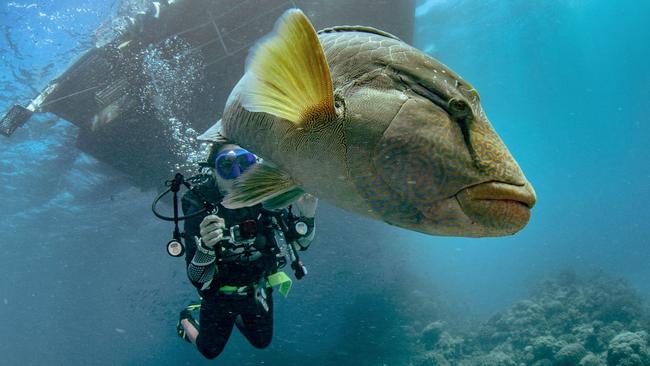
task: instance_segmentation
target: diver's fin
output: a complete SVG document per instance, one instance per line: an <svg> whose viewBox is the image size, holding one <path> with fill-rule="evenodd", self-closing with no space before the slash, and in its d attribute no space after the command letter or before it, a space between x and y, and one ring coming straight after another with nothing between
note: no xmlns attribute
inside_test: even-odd
<svg viewBox="0 0 650 366"><path fill-rule="evenodd" d="M247 110L253 112L265 112L288 120L299 126L306 121L332 119L336 117L334 103L333 88L328 65L323 50L313 26L303 12L297 9L290 9L278 20L272 33L258 43L249 56L247 67L245 86L242 91L241 105Z"/></svg>
<svg viewBox="0 0 650 366"><path fill-rule="evenodd" d="M232 209L255 205L262 202L268 208L276 208L286 206L305 192L292 181L289 175L278 169L265 163L261 163L254 166L240 177L235 183L231 192L222 200L222 205L227 208Z"/></svg>

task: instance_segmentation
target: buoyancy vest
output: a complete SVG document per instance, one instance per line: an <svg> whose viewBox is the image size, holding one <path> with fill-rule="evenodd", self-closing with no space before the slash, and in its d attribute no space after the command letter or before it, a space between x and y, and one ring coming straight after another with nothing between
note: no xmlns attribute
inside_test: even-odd
<svg viewBox="0 0 650 366"><path fill-rule="evenodd" d="M262 212L262 204L258 205L236 209L229 209L221 205L222 196L213 177L207 176L206 180L196 185L182 197L182 208L185 215L201 210L208 202L216 208L213 213L224 219L226 228L231 227L247 220L255 220L257 224L257 235L254 242L250 243L252 251L248 251L245 255L228 255L233 253L226 253L217 260L218 271L207 292L222 288L230 289L258 284L261 278L267 279L269 283L275 282L281 277L286 284L286 275L277 275L278 265L276 254L271 250L275 244L275 232L263 223L267 219ZM184 235L186 247L186 264L190 263L196 251L196 243L194 239L200 235L200 222L210 214L206 213L185 221L184 230ZM269 276L272 280L268 280Z"/></svg>

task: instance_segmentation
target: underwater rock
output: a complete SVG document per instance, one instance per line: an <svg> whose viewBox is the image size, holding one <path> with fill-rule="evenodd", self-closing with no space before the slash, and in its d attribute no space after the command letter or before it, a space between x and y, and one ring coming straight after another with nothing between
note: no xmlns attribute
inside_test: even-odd
<svg viewBox="0 0 650 366"><path fill-rule="evenodd" d="M594 353L590 353L588 354L582 358L579 364L581 366L604 366L606 365L604 361L599 357L593 354Z"/></svg>
<svg viewBox="0 0 650 366"><path fill-rule="evenodd" d="M417 364L419 366L452 366L446 359L443 355L437 352L427 352Z"/></svg>
<svg viewBox="0 0 650 366"><path fill-rule="evenodd" d="M444 355L448 359L457 359L464 354L464 348L465 342L464 338L457 336L452 336L447 332L443 332L435 348Z"/></svg>
<svg viewBox="0 0 650 366"><path fill-rule="evenodd" d="M532 359L536 360L549 359L553 359L554 355L559 351L561 346L555 338L551 336L541 336L533 339L530 351L531 351L534 358Z"/></svg>
<svg viewBox="0 0 650 366"><path fill-rule="evenodd" d="M536 361L536 362L531 365L533 366L553 366L553 362L547 359L543 359L543 360Z"/></svg>
<svg viewBox="0 0 650 366"><path fill-rule="evenodd" d="M501 351L493 351L486 355L474 357L466 361L462 361L458 364L461 366L519 366L510 356L505 353Z"/></svg>
<svg viewBox="0 0 650 366"><path fill-rule="evenodd" d="M440 339L440 337L444 330L445 323L441 321L435 321L430 323L424 328L422 332L421 339L425 344L428 348L431 348L437 344Z"/></svg>
<svg viewBox="0 0 650 366"><path fill-rule="evenodd" d="M585 349L582 345L577 343L573 343L565 346L560 349L555 356L555 366L578 366L581 360L587 353Z"/></svg>
<svg viewBox="0 0 650 366"><path fill-rule="evenodd" d="M612 339L607 350L607 366L646 366L650 365L650 353L648 347L648 334L644 331L638 332L626 332L619 334Z"/></svg>
<svg viewBox="0 0 650 366"><path fill-rule="evenodd" d="M603 323L599 321L597 321L587 324L581 324L577 326L572 329L572 333L584 346L587 350L596 353L604 351L608 343L609 339L614 335L610 336L605 335L606 339L604 340L600 338L602 332L599 332L602 328Z"/></svg>
<svg viewBox="0 0 650 366"><path fill-rule="evenodd" d="M442 327L442 321L429 324L421 334L421 345L442 355L448 364L465 366L486 365L579 366L650 366L650 349L647 332L650 327L648 306L636 292L624 281L610 277L601 272L582 276L565 272L560 275L543 281L535 289L529 299L519 301L509 309L495 315L482 325L462 332L451 326Z"/></svg>
<svg viewBox="0 0 650 366"><path fill-rule="evenodd" d="M424 359L417 364L423 363L424 365L435 364L444 364L442 360L456 360L461 358L464 354L464 338L450 335L447 331L442 331L443 322L434 322L425 328L421 337L425 337L425 333L429 338L425 341L423 338L421 344L426 348Z"/></svg>

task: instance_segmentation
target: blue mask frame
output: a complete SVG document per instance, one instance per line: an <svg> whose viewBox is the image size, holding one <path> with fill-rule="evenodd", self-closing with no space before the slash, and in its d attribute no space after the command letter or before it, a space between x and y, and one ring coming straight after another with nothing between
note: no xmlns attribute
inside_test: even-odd
<svg viewBox="0 0 650 366"><path fill-rule="evenodd" d="M257 163L257 159L255 155L244 149L240 148L221 151L217 156L215 160L215 168L218 174L224 179L228 180L237 178L249 168Z"/></svg>

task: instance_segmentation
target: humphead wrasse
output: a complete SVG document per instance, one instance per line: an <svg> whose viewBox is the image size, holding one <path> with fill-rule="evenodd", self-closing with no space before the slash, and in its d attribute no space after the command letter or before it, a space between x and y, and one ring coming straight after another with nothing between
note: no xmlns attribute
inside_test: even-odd
<svg viewBox="0 0 650 366"><path fill-rule="evenodd" d="M506 235L516 233L528 223L536 197L531 185L488 121L475 89L443 64L387 33L370 27L354 26L332 27L317 33L302 11L294 9L286 12L278 21L273 32L258 43L249 56L246 72L230 95L221 121L200 137L205 140L234 142L264 158L266 164L259 164L242 176L223 204L233 208L260 203L273 207L286 205L304 192L308 192L336 206L401 227L429 234L473 237Z"/></svg>

